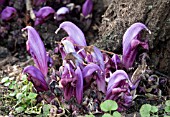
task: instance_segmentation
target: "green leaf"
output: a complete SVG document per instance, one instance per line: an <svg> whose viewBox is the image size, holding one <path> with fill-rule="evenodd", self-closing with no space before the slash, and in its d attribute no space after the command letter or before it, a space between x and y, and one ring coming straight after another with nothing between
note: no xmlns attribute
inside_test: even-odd
<svg viewBox="0 0 170 117"><path fill-rule="evenodd" d="M24 95L21 93L17 93L16 97L19 101L22 97Z"/></svg>
<svg viewBox="0 0 170 117"><path fill-rule="evenodd" d="M151 106L151 112L154 113L158 112L158 107L154 106Z"/></svg>
<svg viewBox="0 0 170 117"><path fill-rule="evenodd" d="M37 94L35 93L30 92L28 96L29 99L35 99L37 96Z"/></svg>
<svg viewBox="0 0 170 117"><path fill-rule="evenodd" d="M1 83L5 83L5 82L9 81L9 77L4 77L3 79L2 77Z"/></svg>
<svg viewBox="0 0 170 117"><path fill-rule="evenodd" d="M113 110L117 110L118 106L116 102L112 100L107 100L102 103L100 105L101 110L104 110L102 111L107 112Z"/></svg>
<svg viewBox="0 0 170 117"><path fill-rule="evenodd" d="M114 117L108 113L106 113L101 117Z"/></svg>
<svg viewBox="0 0 170 117"><path fill-rule="evenodd" d="M117 111L116 110L113 114L113 117L121 117L121 114Z"/></svg>
<svg viewBox="0 0 170 117"><path fill-rule="evenodd" d="M141 106L143 107L140 108L140 113L141 117L150 117L151 105L149 104L145 104Z"/></svg>
<svg viewBox="0 0 170 117"><path fill-rule="evenodd" d="M166 106L165 108L165 112L170 113L170 106Z"/></svg>
<svg viewBox="0 0 170 117"><path fill-rule="evenodd" d="M20 113L24 111L24 108L22 107L19 107L15 108L15 111L18 113Z"/></svg>
<svg viewBox="0 0 170 117"><path fill-rule="evenodd" d="M170 106L170 100L167 100L165 103L166 106Z"/></svg>
<svg viewBox="0 0 170 117"><path fill-rule="evenodd" d="M8 80L5 84L4 82L4 86L8 87L10 84L10 82Z"/></svg>
<svg viewBox="0 0 170 117"><path fill-rule="evenodd" d="M14 89L14 85L12 84L10 84L9 87L10 89Z"/></svg>

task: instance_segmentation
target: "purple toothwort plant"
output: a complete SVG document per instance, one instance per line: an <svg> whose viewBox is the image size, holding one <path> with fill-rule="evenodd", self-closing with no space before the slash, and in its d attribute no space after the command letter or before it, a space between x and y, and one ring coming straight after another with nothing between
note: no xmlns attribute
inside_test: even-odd
<svg viewBox="0 0 170 117"><path fill-rule="evenodd" d="M7 6L4 10L3 8L3 11L1 13L1 17L0 18L5 21L8 21L15 17L17 12L15 8Z"/></svg>
<svg viewBox="0 0 170 117"><path fill-rule="evenodd" d="M71 64L66 63L64 66L64 68L61 79L61 83L63 87L64 92L64 96L66 100L68 100L73 96L75 96L77 100L78 103L80 104L82 102L83 96L83 77L82 72L79 66L77 66L77 67L74 71L74 67L72 66L71 65Z"/></svg>
<svg viewBox="0 0 170 117"><path fill-rule="evenodd" d="M27 46L27 50L31 55L32 56L34 61L36 65L36 67L32 66L25 67L23 71L23 73L28 73L28 80L32 82L34 86L37 91L37 92L41 92L46 91L48 90L48 86L46 80L45 80L47 76L48 69L47 62L48 59L44 45L40 37L37 32L33 27L29 26L28 26L22 30L28 30L28 35Z"/></svg>
<svg viewBox="0 0 170 117"><path fill-rule="evenodd" d="M69 36L71 41L73 41L73 44L76 44L80 46L87 46L84 34L83 33L76 25L71 22L67 21L66 21L62 23L61 23L59 27L56 31L56 33L55 31L56 35L61 28L67 32Z"/></svg>
<svg viewBox="0 0 170 117"><path fill-rule="evenodd" d="M144 24L140 23L136 23L132 25L126 30L126 31L123 37L123 63L126 69L130 68L130 66L131 68L133 64L136 57L137 52L137 48L139 45L143 47L144 49L148 49L148 43L146 42L141 42L140 37L140 31L144 29L145 29L150 33L151 33L150 31Z"/></svg>
<svg viewBox="0 0 170 117"><path fill-rule="evenodd" d="M111 76L109 80L106 94L106 98L104 99L109 99L114 100L118 103L119 107L118 110L121 111L125 108L123 107L129 107L132 102L132 94L131 96L130 91L131 87L133 90L134 86L130 81L128 76L126 72L122 70L116 70Z"/></svg>
<svg viewBox="0 0 170 117"><path fill-rule="evenodd" d="M56 21L60 21L66 18L64 17L69 13L69 9L66 7L62 7L58 9L54 16L54 19L58 20Z"/></svg>
<svg viewBox="0 0 170 117"><path fill-rule="evenodd" d="M86 17L92 13L93 5L93 1L91 0L86 0L82 7L82 13L84 17Z"/></svg>
<svg viewBox="0 0 170 117"><path fill-rule="evenodd" d="M64 92L64 96L66 100L68 100L72 97L76 97L77 100L79 104L82 102L83 94L83 79L82 70L81 70L83 67L83 61L80 55L77 54L72 43L68 40L62 40L61 43L62 43L64 47L63 48L59 48L60 53L61 51L62 57L63 58L64 58L63 62L63 66L60 67L60 69L63 68L63 70L60 70L61 74L61 83L63 87Z"/></svg>
<svg viewBox="0 0 170 117"><path fill-rule="evenodd" d="M54 9L48 6L44 6L46 7L42 7L41 10L40 8L38 12L35 12L36 18L34 25L42 24L45 20L47 20L52 14L53 16L55 12Z"/></svg>

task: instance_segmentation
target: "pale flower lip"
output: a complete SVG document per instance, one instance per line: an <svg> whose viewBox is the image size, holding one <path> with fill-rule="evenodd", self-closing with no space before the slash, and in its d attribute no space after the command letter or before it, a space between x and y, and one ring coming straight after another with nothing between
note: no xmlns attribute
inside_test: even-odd
<svg viewBox="0 0 170 117"><path fill-rule="evenodd" d="M66 7L62 7L58 9L56 13L58 15L66 15L64 14L69 13L69 9Z"/></svg>
<svg viewBox="0 0 170 117"><path fill-rule="evenodd" d="M141 30L146 29L149 33L150 35L151 33L151 32L144 24L140 23L135 23L131 25L126 31L123 37L123 43L122 41L123 49L123 63L126 69L130 68L130 66L131 68L133 64L136 57L137 52L137 48L139 45L143 47L144 49L148 49L148 43L146 42L141 42L140 35Z"/></svg>
<svg viewBox="0 0 170 117"><path fill-rule="evenodd" d="M3 10L1 13L1 17L0 18L5 21L7 21L15 17L17 12L15 8L14 7L10 7L8 6L4 9Z"/></svg>

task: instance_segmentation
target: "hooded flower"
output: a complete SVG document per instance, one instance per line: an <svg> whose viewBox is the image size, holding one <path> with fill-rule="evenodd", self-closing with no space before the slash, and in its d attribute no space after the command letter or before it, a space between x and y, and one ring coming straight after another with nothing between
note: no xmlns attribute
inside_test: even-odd
<svg viewBox="0 0 170 117"><path fill-rule="evenodd" d="M39 9L39 11L35 13L36 15L35 25L41 24L46 20L50 17L49 16L53 15L55 13L54 9L48 6L44 6L46 7L41 7L43 8Z"/></svg>
<svg viewBox="0 0 170 117"><path fill-rule="evenodd" d="M64 19L66 14L70 13L69 12L69 9L66 7L62 7L58 9L54 16L54 20L55 19L58 21L60 21Z"/></svg>
<svg viewBox="0 0 170 117"><path fill-rule="evenodd" d="M126 72L122 70L116 70L111 76L109 80L106 94L106 99L109 99L114 100L118 103L119 107L119 111L123 110L125 105L125 107L126 107L130 105L132 101L132 95L130 93L130 88L133 87L132 83L130 81L128 76Z"/></svg>
<svg viewBox="0 0 170 117"><path fill-rule="evenodd" d="M92 0L86 0L82 7L82 13L84 17L85 17L92 13L93 5L93 4Z"/></svg>
<svg viewBox="0 0 170 117"><path fill-rule="evenodd" d="M87 84L88 85L89 85L92 78L95 79L95 80L97 84L98 90L103 92L104 94L106 90L105 88L106 84L105 81L105 77L104 73L101 68L97 65L93 63L91 63L89 64L88 65L84 67L83 72L83 77L84 77Z"/></svg>
<svg viewBox="0 0 170 117"><path fill-rule="evenodd" d="M8 21L15 17L17 12L15 8L7 6L4 10L3 8L3 11L1 13L1 19L5 21Z"/></svg>
<svg viewBox="0 0 170 117"><path fill-rule="evenodd" d="M64 69L61 77L61 84L63 85L64 95L65 99L68 100L72 97L75 96L79 104L82 102L83 94L83 76L81 70L79 66L76 67L78 68L74 68L74 66L70 65L72 64L67 63L64 65ZM74 70L75 69L77 70Z"/></svg>
<svg viewBox="0 0 170 117"><path fill-rule="evenodd" d="M56 31L55 33L57 33L61 28L65 30L69 36L70 40L72 40L73 43L78 45L81 46L87 46L84 34L83 33L76 25L71 22L67 21L66 21L62 23L61 23L59 27Z"/></svg>
<svg viewBox="0 0 170 117"><path fill-rule="evenodd" d="M146 42L141 42L140 38L140 34L139 34L141 30L145 29L150 33L151 33L150 31L144 24L140 23L136 23L132 25L126 30L126 31L123 37L123 63L126 69L129 69L127 68L132 67L133 64L136 57L137 52L137 48L140 44L144 49L148 49L148 43Z"/></svg>
<svg viewBox="0 0 170 117"><path fill-rule="evenodd" d="M28 52L30 53L33 58L34 61L36 65L36 67L32 66L25 67L23 71L23 73L27 73L29 74L28 79L29 80L33 83L35 88L38 92L47 91L48 89L48 87L45 79L47 75L48 70L47 61L48 59L44 45L40 37L34 28L30 26L28 26L22 30L28 30L28 34L27 47Z"/></svg>

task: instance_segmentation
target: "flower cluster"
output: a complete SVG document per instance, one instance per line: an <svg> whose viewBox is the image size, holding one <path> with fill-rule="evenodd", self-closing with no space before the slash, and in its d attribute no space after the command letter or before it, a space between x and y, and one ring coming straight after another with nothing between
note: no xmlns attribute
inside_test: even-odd
<svg viewBox="0 0 170 117"><path fill-rule="evenodd" d="M63 62L59 69L58 74L62 88L64 95L65 100L69 100L73 97L75 97L78 103L81 104L83 99L83 95L86 89L92 82L96 82L98 91L106 94L105 100L110 99L117 101L119 105L119 111L123 110L131 104L132 100L131 90L136 89L137 85L132 82L130 77L125 71L133 66L134 61L136 57L137 49L140 45L141 46L146 49L148 49L148 44L145 42L141 42L140 36L140 32L143 28L150 32L148 28L144 24L140 23L136 23L129 27L125 33L123 37L123 50L122 61L116 53L111 57L102 51L98 48L94 46L87 46L84 34L76 25L68 21L64 21L66 22L61 23L59 27L56 31L57 34L61 29L66 31L68 35L67 37L63 38L56 48L58 49L62 57ZM49 83L47 78L48 66L47 64L49 59L45 50L44 45L35 29L29 26L27 26L28 34L27 49L33 58L37 67L31 66L26 67L23 72L28 74L28 78L34 85L35 89L39 92L43 92L49 90Z"/></svg>

